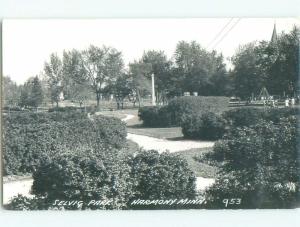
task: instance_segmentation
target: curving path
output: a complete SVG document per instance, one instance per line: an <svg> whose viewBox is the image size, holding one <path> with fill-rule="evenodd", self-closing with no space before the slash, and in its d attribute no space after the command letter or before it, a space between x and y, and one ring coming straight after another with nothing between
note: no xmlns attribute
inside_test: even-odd
<svg viewBox="0 0 300 227"><path fill-rule="evenodd" d="M141 147L146 150L150 150L154 149L161 153L167 150L171 153L174 152L188 150L194 148L203 148L210 147L214 146L214 142L210 142L192 141L188 140L178 141L172 141L165 139L160 139L153 137L128 133L127 134L127 139L131 140L135 142ZM200 191L203 191L214 184L216 179L212 178L197 177L196 184L196 189ZM134 115L128 114L121 120L125 122L135 117Z"/></svg>
<svg viewBox="0 0 300 227"><path fill-rule="evenodd" d="M18 195L19 194L28 197L33 197L32 193L31 195L30 193L33 182L33 179L28 177L25 179L17 180L6 182L3 183L3 205L8 204L13 197Z"/></svg>

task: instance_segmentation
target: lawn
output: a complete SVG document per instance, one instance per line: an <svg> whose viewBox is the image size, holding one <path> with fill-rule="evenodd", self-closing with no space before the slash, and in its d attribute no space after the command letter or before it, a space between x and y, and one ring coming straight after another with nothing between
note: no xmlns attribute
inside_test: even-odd
<svg viewBox="0 0 300 227"><path fill-rule="evenodd" d="M184 151L180 151L172 154L179 155L187 161L189 166L191 170L195 173L196 177L215 178L216 178L217 173L218 169L216 166L212 166L208 164L204 161L196 160L195 157L199 157L199 156L212 151L213 148L197 148L188 150Z"/></svg>

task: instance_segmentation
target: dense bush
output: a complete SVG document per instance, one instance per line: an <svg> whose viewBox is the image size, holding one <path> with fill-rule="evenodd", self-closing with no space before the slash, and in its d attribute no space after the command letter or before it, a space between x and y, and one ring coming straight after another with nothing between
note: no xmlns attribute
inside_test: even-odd
<svg viewBox="0 0 300 227"><path fill-rule="evenodd" d="M166 153L159 154L157 151L152 150L150 151L143 151L137 154L130 162L131 170L131 177L135 182L133 190L134 194L134 199L152 200L162 200L184 198L194 198L196 186L195 184L196 180L194 173L190 170L186 161L178 156L173 155Z"/></svg>
<svg viewBox="0 0 300 227"><path fill-rule="evenodd" d="M211 201L214 208L224 208L222 201L223 198L241 198L243 203L235 208L290 208L299 205L299 174L300 168L298 154L297 137L298 139L297 128L297 121L295 115L288 118L283 118L277 123L265 121L260 121L255 124L248 127L234 128L225 136L224 140L217 143L214 148L215 156L224 163L221 167L220 177L216 184L208 191L208 197Z"/></svg>
<svg viewBox="0 0 300 227"><path fill-rule="evenodd" d="M145 107L141 107L139 110L139 111L138 115L141 120L143 120L143 125L147 127L152 127L161 126L162 124L159 113L160 107L156 106L147 106Z"/></svg>
<svg viewBox="0 0 300 227"><path fill-rule="evenodd" d="M215 96L217 97L211 96L199 96L197 97L182 97L176 98L171 100L166 107L167 111L170 115L172 124L174 124L180 126L181 124L185 119L187 117L191 115L200 114L207 112L213 112L218 114L223 112L229 108L229 98L220 96Z"/></svg>
<svg viewBox="0 0 300 227"><path fill-rule="evenodd" d="M197 96L199 97L180 97L172 99L166 106L160 107L143 107L139 109L139 114L140 118L145 126L159 127L174 126L180 126L183 121L191 115L201 114L205 112L213 112L218 114L221 113L229 108L229 100L227 97Z"/></svg>
<svg viewBox="0 0 300 227"><path fill-rule="evenodd" d="M68 113L58 112L52 113L16 113L4 116L3 145L4 150L3 154L4 166L4 174L15 174L32 172L44 157L55 155L62 148L74 149L79 146L87 146L96 151L99 150L114 148L122 148L126 142L126 129L125 124L118 119L100 116L96 116L91 120L84 113L70 112Z"/></svg>
<svg viewBox="0 0 300 227"><path fill-rule="evenodd" d="M130 171L126 161L118 158L118 152L115 150L110 150L103 156L93 152L88 148L81 148L55 155L53 158L44 160L42 164L37 169L33 175L34 182L33 183L32 192L39 197L43 196L48 201L52 201L52 205L57 200L70 201L75 200L82 201L82 206L79 207L75 205L68 206L64 206L65 209L117 209L126 208L127 202L130 198L131 186L129 177ZM89 202L93 200L96 201L107 201L107 204L94 204Z"/></svg>
<svg viewBox="0 0 300 227"><path fill-rule="evenodd" d="M58 208L53 207L51 202L42 197L38 197L34 196L33 198L26 197L26 196L19 195L14 197L10 202L9 204L5 205L4 206L5 209L12 210L53 210Z"/></svg>
<svg viewBox="0 0 300 227"><path fill-rule="evenodd" d="M185 138L197 139L210 140L215 140L219 139L224 135L225 131L226 122L225 121L222 117L212 112L207 112L200 115L190 115L184 119L184 120L181 126L182 128L182 132Z"/></svg>

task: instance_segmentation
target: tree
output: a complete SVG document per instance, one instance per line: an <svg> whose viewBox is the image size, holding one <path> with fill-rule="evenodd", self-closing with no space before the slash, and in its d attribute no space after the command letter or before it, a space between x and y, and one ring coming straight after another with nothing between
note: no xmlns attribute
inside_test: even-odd
<svg viewBox="0 0 300 227"><path fill-rule="evenodd" d="M201 95L224 95L226 92L226 85L229 80L226 70L224 62L223 56L215 51L209 52L202 48L197 42L193 41L190 43L184 41L180 41L177 45L174 57L175 57L176 69L178 84L186 91L193 92L197 92ZM223 86L218 85L223 82Z"/></svg>
<svg viewBox="0 0 300 227"><path fill-rule="evenodd" d="M26 107L32 107L36 108L42 104L44 97L44 95L42 87L41 82L38 77L39 76L35 76L37 77L29 78L22 87L21 91L20 100L20 105Z"/></svg>
<svg viewBox="0 0 300 227"><path fill-rule="evenodd" d="M107 93L113 94L117 104L117 109L123 109L124 103L124 99L130 95L132 91L131 85L130 83L130 79L128 74L124 73L116 79L116 81L112 84L111 84L104 89L106 94Z"/></svg>
<svg viewBox="0 0 300 227"><path fill-rule="evenodd" d="M151 90L151 82L150 78L151 74L151 65L148 63L146 63L134 61L134 63L130 63L129 66L129 74L131 78L130 86L131 86L134 93L138 101L140 108L141 102L141 97L146 96L144 95L150 94Z"/></svg>
<svg viewBox="0 0 300 227"><path fill-rule="evenodd" d="M26 81L21 87L20 99L19 104L22 107L26 107L30 106L29 102L30 92L30 85L29 81Z"/></svg>
<svg viewBox="0 0 300 227"><path fill-rule="evenodd" d="M60 100L61 100L61 96L63 89L63 81L64 77L63 70L63 65L61 60L58 56L57 54L51 54L50 57L50 61L45 63L44 69L45 75L47 79L51 101L56 103L57 107Z"/></svg>
<svg viewBox="0 0 300 227"><path fill-rule="evenodd" d="M93 97L93 92L88 82L83 75L85 74L83 67L81 67L81 53L74 49L71 51L64 51L63 54L63 65L64 81L64 85L63 89L65 98L70 100L77 101L81 107L88 99L89 99Z"/></svg>
<svg viewBox="0 0 300 227"><path fill-rule="evenodd" d="M31 106L36 107L36 108L42 104L44 97L42 86L40 81L38 77L37 76L33 78L31 91L30 98L30 102Z"/></svg>
<svg viewBox="0 0 300 227"><path fill-rule="evenodd" d="M264 77L261 75L264 75L264 70L260 67L258 67L259 57L257 50L260 48L257 48L257 43L253 42L239 47L237 52L233 58L232 57L232 62L234 66L232 73L234 83L234 87L235 95L245 99L250 97L252 93L256 94L260 91L264 84Z"/></svg>
<svg viewBox="0 0 300 227"><path fill-rule="evenodd" d="M80 65L82 68L82 72L81 76L84 81L88 81L90 86L95 94L96 94L97 108L99 108L99 106L101 95L104 91L104 87L107 86L117 79L121 74L123 70L123 62L121 52L120 52L113 48L104 46L101 48L92 45L86 50L81 53L81 58Z"/></svg>
<svg viewBox="0 0 300 227"><path fill-rule="evenodd" d="M20 94L21 90L19 86L8 76L4 76L3 79L3 105L6 106L16 106L19 102Z"/></svg>

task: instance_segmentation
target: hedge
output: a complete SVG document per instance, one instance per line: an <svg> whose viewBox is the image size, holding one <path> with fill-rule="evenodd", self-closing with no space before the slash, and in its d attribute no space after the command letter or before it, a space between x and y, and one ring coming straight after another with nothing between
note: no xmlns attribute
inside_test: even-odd
<svg viewBox="0 0 300 227"><path fill-rule="evenodd" d="M262 108L245 107L241 108L237 108L227 111L220 115L213 112L200 112L197 114L186 115L181 125L184 137L194 139L200 139L215 140L219 139L229 130L234 130L238 127L249 126L256 124L262 120L269 122L277 123L280 122L280 119L299 115L299 110L296 108Z"/></svg>
<svg viewBox="0 0 300 227"><path fill-rule="evenodd" d="M207 112L200 115L191 115L185 118L182 124L182 132L185 138L196 139L211 140L215 140L219 139L223 136L225 132L226 122L222 117L212 112Z"/></svg>
<svg viewBox="0 0 300 227"><path fill-rule="evenodd" d="M3 137L4 174L10 174L31 173L44 158L52 156L62 149L74 149L81 146L86 146L95 151L100 153L104 151L113 148L119 149L126 145L126 125L118 119L101 116L95 116L93 120L89 119L86 114L75 112L70 113L58 112L53 113L15 113L4 116L3 121L4 124Z"/></svg>
<svg viewBox="0 0 300 227"><path fill-rule="evenodd" d="M297 108L260 108L248 107L244 107L242 108L237 108L224 112L223 115L224 119L228 122L228 126L232 127L236 127L249 126L255 124L259 121L262 120L271 121L275 123L279 122L281 118L283 118L291 116L295 116L299 115L299 109Z"/></svg>
<svg viewBox="0 0 300 227"><path fill-rule="evenodd" d="M210 96L198 96L196 97L180 97L172 99L166 106L160 107L143 107L139 109L139 117L143 122L144 126L161 127L174 126L180 126L185 119L191 115L201 114L205 112L213 112L219 114L229 109L229 98L225 97L217 96L216 97Z"/></svg>

